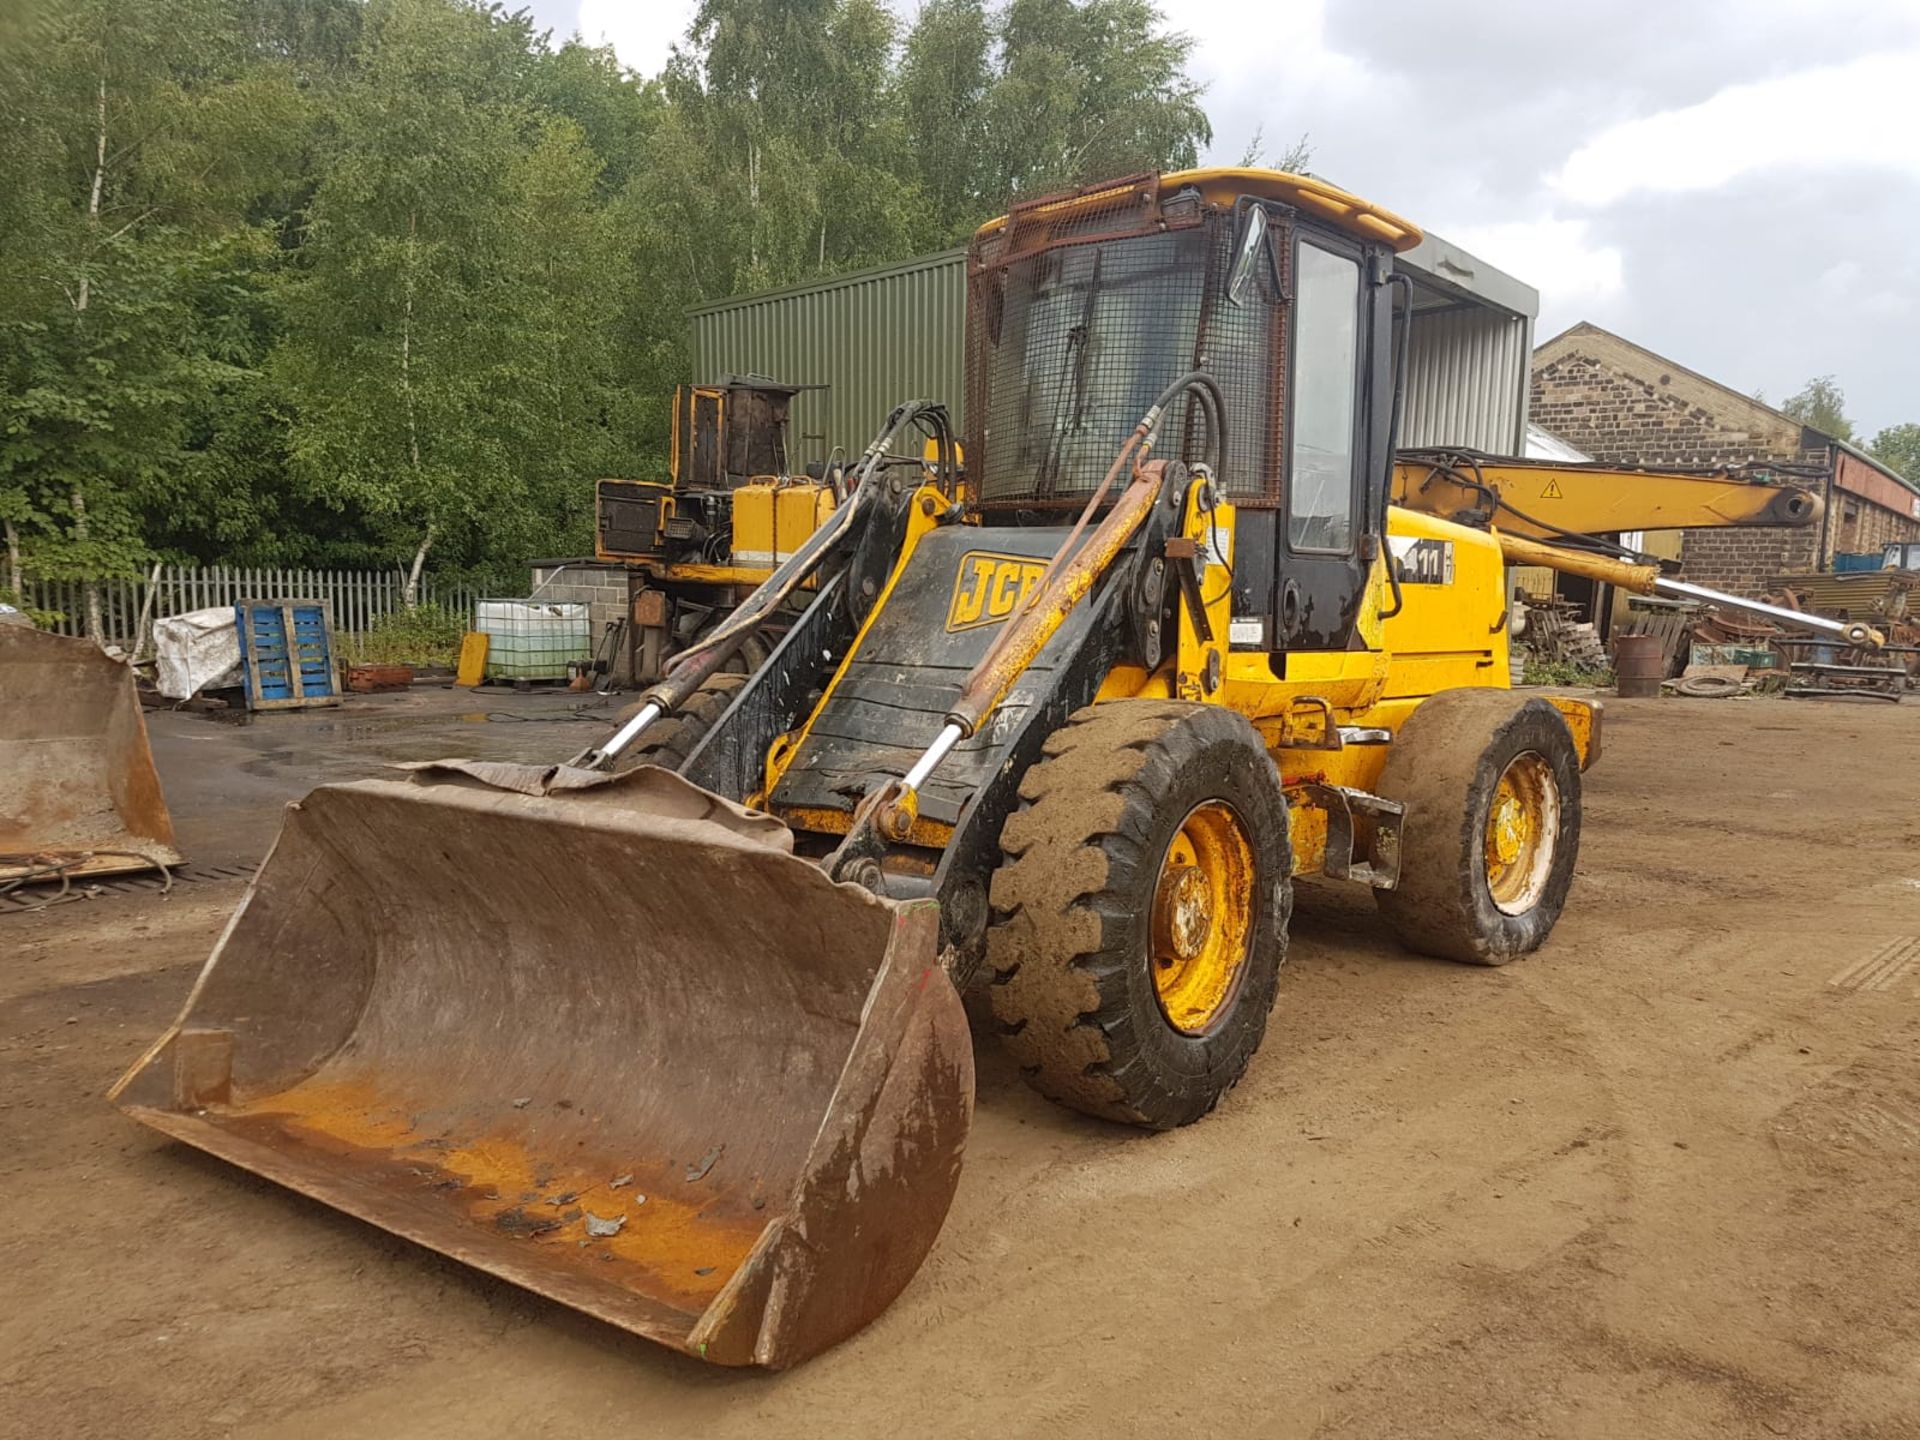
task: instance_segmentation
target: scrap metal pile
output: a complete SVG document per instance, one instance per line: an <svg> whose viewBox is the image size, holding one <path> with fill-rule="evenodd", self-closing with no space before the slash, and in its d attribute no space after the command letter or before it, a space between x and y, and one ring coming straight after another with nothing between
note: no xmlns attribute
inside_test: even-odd
<svg viewBox="0 0 1920 1440"><path fill-rule="evenodd" d="M1763 601L1778 618L1736 611L1721 605L1634 597L1616 635L1651 634L1660 638L1668 689L1693 698L1721 698L1763 690L1800 698L1851 696L1897 701L1920 682L1920 626L1909 607L1920 573L1888 571L1775 577ZM1578 603L1557 597L1527 597L1514 641L1516 681L1527 659L1596 674L1609 670L1608 649ZM1864 623L1885 640L1880 646L1848 644L1825 628L1793 623L1797 613L1816 620Z"/></svg>
<svg viewBox="0 0 1920 1440"><path fill-rule="evenodd" d="M1879 647L1851 645L1793 622L1784 614L1777 620L1702 606L1687 624L1687 664L1676 687L1684 694L1708 696L1771 688L1795 698L1854 696L1898 701L1920 676L1920 627L1909 621L1908 598L1920 576L1901 571L1848 575L1800 575L1776 577L1764 601L1778 610L1831 620L1868 622L1887 642Z"/></svg>
<svg viewBox="0 0 1920 1440"><path fill-rule="evenodd" d="M1581 606L1557 597L1540 599L1529 598L1525 606L1525 622L1517 641L1533 657L1546 664L1572 666L1580 670L1598 673L1610 669L1608 656L1593 624L1580 619Z"/></svg>
<svg viewBox="0 0 1920 1440"><path fill-rule="evenodd" d="M1788 609L1839 619L1866 621L1884 636L1886 644L1872 648L1837 645L1827 638L1782 632L1771 641L1784 654L1791 680L1784 693L1799 697L1857 696L1898 702L1920 675L1920 626L1913 622L1910 607L1912 590L1920 583L1920 574L1904 570L1778 577L1773 601Z"/></svg>

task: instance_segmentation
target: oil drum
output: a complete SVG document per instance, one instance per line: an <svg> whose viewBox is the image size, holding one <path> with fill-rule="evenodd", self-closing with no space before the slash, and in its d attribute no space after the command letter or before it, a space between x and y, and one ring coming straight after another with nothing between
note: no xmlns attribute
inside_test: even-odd
<svg viewBox="0 0 1920 1440"><path fill-rule="evenodd" d="M1614 656L1618 695L1624 698L1651 698L1659 696L1665 668L1661 640L1655 635L1627 635L1616 638Z"/></svg>

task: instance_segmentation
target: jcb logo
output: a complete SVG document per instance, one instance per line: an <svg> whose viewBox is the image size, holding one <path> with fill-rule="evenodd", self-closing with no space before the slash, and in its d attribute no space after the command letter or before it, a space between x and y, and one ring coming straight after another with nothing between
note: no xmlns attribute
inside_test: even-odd
<svg viewBox="0 0 1920 1440"><path fill-rule="evenodd" d="M959 562L946 627L950 633L1004 621L1029 594L1045 572L1045 561L1027 557L968 551Z"/></svg>

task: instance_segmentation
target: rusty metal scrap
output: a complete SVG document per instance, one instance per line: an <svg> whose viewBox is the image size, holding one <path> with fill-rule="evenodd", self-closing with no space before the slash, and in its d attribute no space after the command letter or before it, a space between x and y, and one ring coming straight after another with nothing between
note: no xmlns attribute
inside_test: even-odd
<svg viewBox="0 0 1920 1440"><path fill-rule="evenodd" d="M11 625L0 628L0 882L57 881L63 889L82 877L170 867L181 862L150 748L131 670L89 641Z"/></svg>

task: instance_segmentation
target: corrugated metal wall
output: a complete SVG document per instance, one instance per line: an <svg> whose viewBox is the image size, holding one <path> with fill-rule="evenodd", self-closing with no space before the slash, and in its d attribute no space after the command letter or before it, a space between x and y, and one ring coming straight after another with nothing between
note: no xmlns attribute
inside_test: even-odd
<svg viewBox="0 0 1920 1440"><path fill-rule="evenodd" d="M828 384L826 392L807 392L795 397L789 435L793 456L802 463L824 459L830 445L841 445L856 453L870 441L892 407L903 400L922 397L944 400L963 429L964 252L957 250L813 284L713 304L692 311L695 378L704 383L724 373L757 372L791 384Z"/></svg>
<svg viewBox="0 0 1920 1440"><path fill-rule="evenodd" d="M1463 445L1496 454L1523 454L1526 401L1530 379L1530 321L1500 310L1466 308L1415 313L1401 443L1408 446Z"/></svg>

